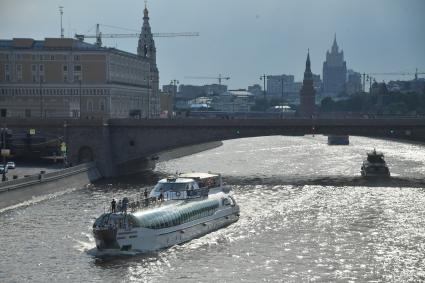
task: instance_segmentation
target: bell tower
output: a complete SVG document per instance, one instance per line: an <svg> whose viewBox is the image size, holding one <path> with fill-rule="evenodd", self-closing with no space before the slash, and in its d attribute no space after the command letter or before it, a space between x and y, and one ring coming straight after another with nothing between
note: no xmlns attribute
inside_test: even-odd
<svg viewBox="0 0 425 283"><path fill-rule="evenodd" d="M306 63L306 68L304 74L303 86L300 92L300 103L299 114L302 116L310 116L314 114L315 112L315 91L313 81L313 75L311 71L311 64L310 60L309 51L308 52Z"/></svg>
<svg viewBox="0 0 425 283"><path fill-rule="evenodd" d="M148 88L150 89L149 100L149 117L153 117L158 116L160 111L159 106L159 72L157 67L156 56L156 50L155 43L151 29L149 21L149 12L147 6L147 0L145 0L145 7L143 13L144 14L142 27L138 42L137 55L141 57L150 64L150 73L147 79Z"/></svg>
<svg viewBox="0 0 425 283"><path fill-rule="evenodd" d="M145 58L151 62L155 65L156 65L156 49L155 44L151 30L151 27L149 21L149 12L147 8L147 1L145 1L145 7L144 11L143 24L139 38L137 52L138 55Z"/></svg>

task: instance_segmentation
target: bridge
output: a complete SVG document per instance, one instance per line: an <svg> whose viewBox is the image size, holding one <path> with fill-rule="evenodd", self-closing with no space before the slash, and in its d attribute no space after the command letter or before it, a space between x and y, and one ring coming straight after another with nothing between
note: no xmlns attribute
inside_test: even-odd
<svg viewBox="0 0 425 283"><path fill-rule="evenodd" d="M46 120L28 119L16 120L6 119L0 120L0 126L5 126L15 131L28 131L33 128L39 131L63 137L67 145L68 162L74 165L89 161L95 161L101 173L106 177L111 177L137 171L147 166L156 155L162 152L181 147L216 141L249 137L278 135L287 136L300 136L312 134L365 136L370 137L381 137L425 141L425 118L358 118L336 119L311 118L259 119L164 119L142 120L129 119L91 120Z"/></svg>

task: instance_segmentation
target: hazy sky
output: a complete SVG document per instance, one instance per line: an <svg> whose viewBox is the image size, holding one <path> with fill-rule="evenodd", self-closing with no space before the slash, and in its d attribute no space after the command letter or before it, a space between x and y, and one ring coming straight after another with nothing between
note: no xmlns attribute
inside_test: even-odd
<svg viewBox="0 0 425 283"><path fill-rule="evenodd" d="M148 4L153 32L171 32L200 31L201 37L177 38L156 38L161 84L167 84L172 79L178 79L181 84L200 84L216 82L212 80L190 80L184 76L215 76L220 73L232 77L228 83L231 88L245 88L252 83L259 83L260 74L294 74L297 80L302 79L308 47L310 49L313 72L322 75L322 66L326 52L330 48L335 32L340 47L344 50L348 68L361 72L413 72L416 68L425 73L425 0L226 0L150 0ZM60 21L58 6L64 6L64 20L65 36L71 36L75 33L94 33L94 25L98 23L138 30L142 23L144 0L0 0L0 38L29 37L37 39L60 36ZM136 53L137 38L132 39L104 40L105 45ZM102 33L127 33L122 30L102 27ZM391 78L375 76L380 80Z"/></svg>

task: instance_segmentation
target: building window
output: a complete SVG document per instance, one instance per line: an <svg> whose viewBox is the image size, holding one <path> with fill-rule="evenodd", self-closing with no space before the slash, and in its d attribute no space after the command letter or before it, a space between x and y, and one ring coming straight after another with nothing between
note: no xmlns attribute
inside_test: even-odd
<svg viewBox="0 0 425 283"><path fill-rule="evenodd" d="M22 58L21 54L16 54L16 60L21 60Z"/></svg>
<svg viewBox="0 0 425 283"><path fill-rule="evenodd" d="M81 69L81 65L75 65L74 68L74 72L81 72L82 68Z"/></svg>
<svg viewBox="0 0 425 283"><path fill-rule="evenodd" d="M10 75L8 74L6 74L5 77L6 82L9 82L10 80Z"/></svg>
<svg viewBox="0 0 425 283"><path fill-rule="evenodd" d="M68 81L68 79L67 75L64 75L63 77L63 81L66 82Z"/></svg>
<svg viewBox="0 0 425 283"><path fill-rule="evenodd" d="M44 82L44 76L42 75L40 75L40 82Z"/></svg>
<svg viewBox="0 0 425 283"><path fill-rule="evenodd" d="M105 103L102 99L100 102L100 109L101 111L105 111Z"/></svg>
<svg viewBox="0 0 425 283"><path fill-rule="evenodd" d="M33 64L32 65L32 71L35 72L36 72L37 68L37 65Z"/></svg>
<svg viewBox="0 0 425 283"><path fill-rule="evenodd" d="M80 60L80 59L79 55L74 55L74 60L76 61Z"/></svg>
<svg viewBox="0 0 425 283"><path fill-rule="evenodd" d="M66 72L68 71L68 66L67 65L63 65L63 71Z"/></svg>
<svg viewBox="0 0 425 283"><path fill-rule="evenodd" d="M50 58L50 60L54 61L55 60L55 56L53 55L51 55Z"/></svg>
<svg viewBox="0 0 425 283"><path fill-rule="evenodd" d="M32 81L35 82L37 82L37 79L35 75L32 76Z"/></svg>
<svg viewBox="0 0 425 283"><path fill-rule="evenodd" d="M5 64L5 71L7 72L10 70L9 67L10 69L9 64Z"/></svg>
<svg viewBox="0 0 425 283"><path fill-rule="evenodd" d="M19 83L22 79L22 66L21 64L17 64L16 67L16 78Z"/></svg>
<svg viewBox="0 0 425 283"><path fill-rule="evenodd" d="M87 107L88 111L92 112L93 110L93 103L90 99L87 104Z"/></svg>
<svg viewBox="0 0 425 283"><path fill-rule="evenodd" d="M31 116L31 109L25 109L25 116L26 118L30 118Z"/></svg>
<svg viewBox="0 0 425 283"><path fill-rule="evenodd" d="M44 72L44 65L42 64L39 65L39 70L40 72Z"/></svg>

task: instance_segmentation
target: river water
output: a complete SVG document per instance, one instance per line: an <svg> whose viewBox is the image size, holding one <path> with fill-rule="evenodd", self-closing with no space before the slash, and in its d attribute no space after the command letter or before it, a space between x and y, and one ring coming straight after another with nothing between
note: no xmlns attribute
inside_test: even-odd
<svg viewBox="0 0 425 283"><path fill-rule="evenodd" d="M349 146L327 146L324 136L288 137L276 136L225 141L222 147L158 164L155 172L138 178L102 182L91 187L45 198L21 207L0 212L0 282L47 282L51 281L74 282L248 282L272 281L283 282L416 282L425 280L425 146L351 136ZM237 223L185 244L152 254L105 260L96 259L90 254L95 245L90 231L94 218L101 214L112 198L137 195L139 191L152 185L158 177L176 172L205 171L222 172L241 208L241 218ZM393 177L387 182L366 182L360 177L359 170L366 151L375 148L384 152Z"/></svg>

